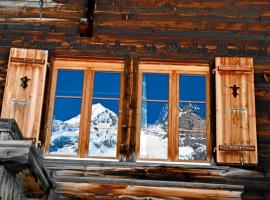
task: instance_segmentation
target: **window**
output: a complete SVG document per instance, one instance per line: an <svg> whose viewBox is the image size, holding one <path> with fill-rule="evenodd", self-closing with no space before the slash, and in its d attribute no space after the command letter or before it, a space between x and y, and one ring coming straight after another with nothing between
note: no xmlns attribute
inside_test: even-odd
<svg viewBox="0 0 270 200"><path fill-rule="evenodd" d="M120 136L121 108L123 73L123 63L119 62L67 60L56 59L53 71L49 121L52 125L48 126L46 144L46 151L48 155L89 157L102 158L114 158L118 157L119 153Z"/></svg>
<svg viewBox="0 0 270 200"><path fill-rule="evenodd" d="M209 66L171 65L163 65L159 63L150 64L142 63L139 67L138 115L140 119L137 124L138 128L137 134L136 151L139 159L144 160L185 161L206 161L210 160L210 120L209 70Z"/></svg>
<svg viewBox="0 0 270 200"><path fill-rule="evenodd" d="M124 98L124 63L119 62L68 60L56 59L54 64L50 102L49 123L47 132L46 155L55 156L67 156L99 158L119 158L121 145L131 142L134 137L122 136L122 115L130 111L122 110ZM209 65L186 65L151 63L140 63L137 79L138 87L137 103L136 134L136 145L135 150L137 160L166 161L210 161L210 122ZM133 117L131 124L135 122Z"/></svg>

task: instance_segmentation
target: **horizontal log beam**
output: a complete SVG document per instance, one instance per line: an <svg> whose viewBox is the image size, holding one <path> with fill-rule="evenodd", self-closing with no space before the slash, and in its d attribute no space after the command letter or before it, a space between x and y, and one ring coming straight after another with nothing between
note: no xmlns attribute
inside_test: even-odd
<svg viewBox="0 0 270 200"><path fill-rule="evenodd" d="M84 183L60 182L56 184L56 189L55 194L60 198L68 199L77 198L88 199L101 198L110 200L111 199L115 199L120 197L130 199L152 199L156 200L161 199L197 199L212 200L217 199L222 200L237 199L241 199L242 191L234 191L202 189L185 188L173 187L162 187L140 186L136 185L116 184L109 184L101 183L103 184L93 183Z"/></svg>
<svg viewBox="0 0 270 200"><path fill-rule="evenodd" d="M87 177L74 177L60 176L53 179L56 182L66 182L83 183L87 183L108 184L115 184L136 185L141 186L162 187L167 187L188 188L205 189L218 190L239 191L243 191L245 186L239 185L220 184L206 183L186 182L164 181L150 180L128 179L107 178Z"/></svg>

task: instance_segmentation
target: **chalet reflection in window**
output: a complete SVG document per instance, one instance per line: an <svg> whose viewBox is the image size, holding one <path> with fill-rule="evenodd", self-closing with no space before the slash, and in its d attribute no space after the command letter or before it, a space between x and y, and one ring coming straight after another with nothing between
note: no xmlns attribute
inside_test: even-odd
<svg viewBox="0 0 270 200"><path fill-rule="evenodd" d="M209 134L209 127L206 125L209 118L209 109L208 90L207 88L209 79L208 68L194 67L192 68L198 71L188 71L188 66L164 66L162 68L151 65L141 64L139 95L138 101L140 109L140 129L137 142L137 149L140 159L145 160L157 160L186 161L193 160L204 161L208 160L208 153L209 144L208 140Z"/></svg>
<svg viewBox="0 0 270 200"><path fill-rule="evenodd" d="M122 72L121 65L101 63L96 65L90 62L81 67L75 67L75 69L68 70L61 66L54 69L54 77L56 81L54 97L51 98L51 104L53 108L52 123L50 134L50 142L48 145L48 153L51 155L56 155L105 158L115 158L118 156L119 120L120 101ZM111 67L106 65L112 65Z"/></svg>

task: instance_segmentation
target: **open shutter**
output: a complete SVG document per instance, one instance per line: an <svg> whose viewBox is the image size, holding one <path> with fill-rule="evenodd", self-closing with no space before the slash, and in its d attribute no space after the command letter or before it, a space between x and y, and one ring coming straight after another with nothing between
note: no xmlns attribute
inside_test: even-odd
<svg viewBox="0 0 270 200"><path fill-rule="evenodd" d="M7 75L2 109L1 118L14 118L16 121L25 138L34 138L38 140L39 134L41 115L44 91L48 51L44 50L28 49L11 48L10 53Z"/></svg>
<svg viewBox="0 0 270 200"><path fill-rule="evenodd" d="M254 81L253 68L253 58L235 57L217 57L216 60L216 125L217 161L218 163L239 164L243 165L246 164L257 164L257 147L256 130L255 107Z"/></svg>

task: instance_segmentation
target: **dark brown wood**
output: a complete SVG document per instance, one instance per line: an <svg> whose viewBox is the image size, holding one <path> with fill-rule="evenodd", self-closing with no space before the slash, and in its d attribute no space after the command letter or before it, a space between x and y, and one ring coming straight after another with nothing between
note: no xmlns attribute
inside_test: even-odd
<svg viewBox="0 0 270 200"><path fill-rule="evenodd" d="M128 110L123 115L125 133L121 139L123 147L119 157L126 161L133 161L137 159L133 149L136 144L136 100L138 63L142 60L153 60L189 62L208 62L213 69L215 56L236 56L253 57L254 63L256 122L258 149L258 166L239 168L215 166L215 152L210 166L195 165L157 164L150 163L114 162L109 163L100 161L91 162L87 164L83 161L46 160L46 169L55 177L59 176L78 177L85 177L127 178L133 180L142 180L169 181L197 183L232 184L245 185L243 199L270 199L269 187L270 169L270 85L266 80L270 71L270 2L266 0L249 1L251 0L212 1L186 0L182 1L172 0L127 0L123 1L117 0L61 0L43 1L43 6L37 1L15 0L17 1L0 1L0 110L1 110L5 85L9 53L10 47L17 47L41 49L49 50L51 64L55 56L90 58L128 60L126 66L129 76L128 84L125 93L128 97L122 107ZM56 182L56 193L51 195L51 199L76 199L76 194L82 199L101 197L109 199L117 198L126 192L130 186L94 183L87 186L83 182L77 185L73 182ZM164 183L165 189L159 190L155 193L157 197L153 194L154 189L147 188L146 190L137 189L134 196L139 195L139 198L144 198L146 192L150 192L149 198L163 198L169 191ZM51 108L46 104L43 110L42 126L40 138L42 146L45 142L45 131L50 124L44 123ZM45 93L49 94L50 88L51 73L47 73L48 79ZM213 114L211 122L213 128L213 133L217 129ZM0 138L11 139L2 130ZM103 193L107 192L114 191L113 197ZM220 147L213 144L209 150ZM95 190L96 194L89 194L90 190ZM211 109L215 106L215 102L211 102ZM214 133L210 139L215 142ZM43 101L48 102L48 94ZM223 197L215 194L215 198ZM85 33L90 29L90 34ZM93 30L91 24L93 19ZM213 88L211 92L214 95Z"/></svg>
<svg viewBox="0 0 270 200"><path fill-rule="evenodd" d="M255 151L255 146L245 145L219 145L219 150L224 151Z"/></svg>
<svg viewBox="0 0 270 200"><path fill-rule="evenodd" d="M10 62L14 62L25 63L37 64L41 64L41 65L45 64L45 60L36 59L22 58L11 57L10 60Z"/></svg>

